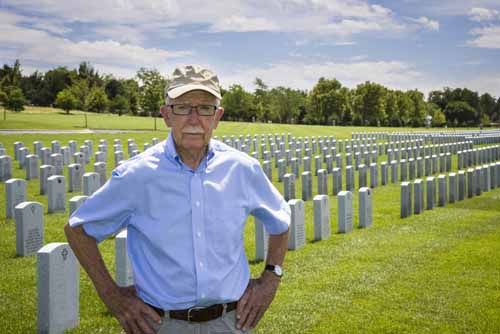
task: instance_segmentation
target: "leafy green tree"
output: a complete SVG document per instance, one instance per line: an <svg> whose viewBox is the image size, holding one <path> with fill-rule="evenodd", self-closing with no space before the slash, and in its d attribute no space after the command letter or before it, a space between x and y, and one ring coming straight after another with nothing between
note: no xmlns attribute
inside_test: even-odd
<svg viewBox="0 0 500 334"><path fill-rule="evenodd" d="M270 104L269 107L273 122L285 123L298 122L301 111L305 108L306 102L306 94L300 91L282 87L279 87L269 90L269 100Z"/></svg>
<svg viewBox="0 0 500 334"><path fill-rule="evenodd" d="M344 115L350 111L349 90L341 85L339 81L335 79L330 79L320 78L309 95L309 106L305 120L307 123L318 124L330 124L333 119L338 123L344 118Z"/></svg>
<svg viewBox="0 0 500 334"><path fill-rule="evenodd" d="M72 110L76 108L78 104L78 100L77 99L73 94L71 89L67 88L58 93L57 95L56 102L56 106L66 111L67 115Z"/></svg>
<svg viewBox="0 0 500 334"><path fill-rule="evenodd" d="M4 108L15 112L19 112L23 110L24 110L24 105L26 104L26 100L23 94L21 89L17 87L7 87L6 92L6 99L4 103Z"/></svg>
<svg viewBox="0 0 500 334"><path fill-rule="evenodd" d="M479 100L480 110L480 115L487 115L489 119L494 119L495 114L496 102L495 98L493 98L489 93L485 93L480 96Z"/></svg>
<svg viewBox="0 0 500 334"><path fill-rule="evenodd" d="M125 97L121 95L117 95L115 98L110 101L109 108L111 113L116 113L120 116L129 112L129 100Z"/></svg>
<svg viewBox="0 0 500 334"><path fill-rule="evenodd" d="M377 125L377 121L384 122L386 118L385 108L386 100L386 94L387 90L384 86L374 83L366 82L357 86L354 93L355 96L353 105L355 116L355 124L364 125Z"/></svg>
<svg viewBox="0 0 500 334"><path fill-rule="evenodd" d="M68 86L71 93L76 99L77 103L75 107L76 108L80 110L86 111L88 106L86 105L88 96L91 90L89 83L86 79L82 79L78 78L73 81L72 86Z"/></svg>
<svg viewBox="0 0 500 334"><path fill-rule="evenodd" d="M110 79L105 85L105 91L109 100L113 100L116 96L120 95L125 96L126 94L126 89L123 82L114 78Z"/></svg>
<svg viewBox="0 0 500 334"><path fill-rule="evenodd" d="M449 102L444 110L444 113L449 124L453 122L452 124L465 125L471 125L476 122L475 118L476 110L472 107L466 102L462 101L453 101Z"/></svg>
<svg viewBox="0 0 500 334"><path fill-rule="evenodd" d="M164 91L168 82L156 69L151 69L141 68L137 73L137 78L142 84L139 90L140 94L139 99L139 104L141 107L144 115L158 116L160 108L164 101Z"/></svg>
<svg viewBox="0 0 500 334"><path fill-rule="evenodd" d="M129 111L134 115L138 115L137 114L139 110L139 86L136 80L133 79L123 80L123 85L125 92L124 96L126 96L128 100L129 107Z"/></svg>
<svg viewBox="0 0 500 334"><path fill-rule="evenodd" d="M5 64L4 63L3 68L0 68L0 87L4 88L9 87L20 86L22 75L21 70L21 66L19 60L16 60L12 67Z"/></svg>
<svg viewBox="0 0 500 334"><path fill-rule="evenodd" d="M71 71L64 67L58 67L48 71L44 75L42 89L39 95L40 101L40 105L45 106L50 106L54 104L56 98L58 93L65 88L70 86L75 81L77 76L75 70Z"/></svg>
<svg viewBox="0 0 500 334"><path fill-rule="evenodd" d="M411 113L409 114L410 124L415 127L424 126L424 120L426 113L426 103L424 100L424 94L417 90L411 90L406 92L408 96L412 103Z"/></svg>
<svg viewBox="0 0 500 334"><path fill-rule="evenodd" d="M264 83L262 79L256 78L254 83L256 87L254 94L255 100L254 98L255 117L260 121L267 122L267 120L271 118L269 106L270 105L269 101L269 97L268 86Z"/></svg>
<svg viewBox="0 0 500 334"><path fill-rule="evenodd" d="M103 88L102 87L94 86L90 91L86 102L87 110L89 111L98 113L105 112L108 107L109 102L105 92Z"/></svg>
<svg viewBox="0 0 500 334"><path fill-rule="evenodd" d="M224 108L225 112L224 117L227 120L250 120L254 106L254 95L245 91L241 85L236 84L229 87L222 98L221 104Z"/></svg>
<svg viewBox="0 0 500 334"><path fill-rule="evenodd" d="M42 105L44 101L43 100L43 93L44 77L42 72L36 71L31 74L31 75L21 78L20 87L28 102L33 105Z"/></svg>

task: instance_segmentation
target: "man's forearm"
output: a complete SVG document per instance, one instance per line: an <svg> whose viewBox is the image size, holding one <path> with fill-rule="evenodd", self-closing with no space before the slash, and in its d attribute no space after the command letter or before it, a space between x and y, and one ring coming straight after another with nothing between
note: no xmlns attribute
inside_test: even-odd
<svg viewBox="0 0 500 334"><path fill-rule="evenodd" d="M106 296L114 294L117 290L117 286L115 282L112 278L103 260L95 239L87 235L81 226L73 228L66 224L64 229L68 242L80 263L92 281L98 293L103 301Z"/></svg>
<svg viewBox="0 0 500 334"><path fill-rule="evenodd" d="M268 245L268 249L266 261L267 264L278 265L282 266L288 247L288 240L289 230L281 234L277 235L269 235Z"/></svg>

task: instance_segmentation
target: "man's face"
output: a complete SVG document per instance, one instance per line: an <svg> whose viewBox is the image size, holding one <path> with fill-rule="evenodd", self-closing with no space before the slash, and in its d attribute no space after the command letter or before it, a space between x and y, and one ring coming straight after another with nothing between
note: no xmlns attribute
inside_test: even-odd
<svg viewBox="0 0 500 334"><path fill-rule="evenodd" d="M224 110L220 107L213 116L200 116L194 107L189 115L178 115L174 114L171 105L183 104L187 104L195 107L201 105L217 105L217 98L209 93L199 90L188 92L175 99L169 100L169 105L162 108L161 112L166 124L172 129L172 133L178 150L195 153L205 149L209 142L212 135L212 131L216 128Z"/></svg>

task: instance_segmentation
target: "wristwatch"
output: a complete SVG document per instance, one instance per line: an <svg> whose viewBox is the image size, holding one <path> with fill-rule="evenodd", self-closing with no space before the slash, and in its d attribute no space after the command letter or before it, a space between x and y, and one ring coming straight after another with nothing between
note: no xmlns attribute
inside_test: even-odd
<svg viewBox="0 0 500 334"><path fill-rule="evenodd" d="M265 271L269 271L275 274L277 277L281 278L283 275L283 271L281 266L277 265L275 265L267 264L265 267Z"/></svg>

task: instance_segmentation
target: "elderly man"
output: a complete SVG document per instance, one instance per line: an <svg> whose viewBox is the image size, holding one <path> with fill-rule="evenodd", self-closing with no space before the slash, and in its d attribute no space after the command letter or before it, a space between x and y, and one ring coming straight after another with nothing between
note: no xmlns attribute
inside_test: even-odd
<svg viewBox="0 0 500 334"><path fill-rule="evenodd" d="M166 140L125 162L115 169L109 181L83 204L71 217L65 228L67 238L81 264L88 274L102 300L127 333L238 333L247 332L256 325L273 300L282 275L281 267L287 248L290 208L266 177L257 160L218 141L210 139L223 114L223 109L219 105L221 97L218 79L214 73L199 66L186 66L175 69L170 85L166 89L166 104L160 110L166 124L171 130ZM127 247L135 285L130 287L119 287L111 277L96 244L125 228L128 234ZM261 221L269 234L267 264L259 278L251 279L243 242L244 223L250 213Z"/></svg>

